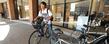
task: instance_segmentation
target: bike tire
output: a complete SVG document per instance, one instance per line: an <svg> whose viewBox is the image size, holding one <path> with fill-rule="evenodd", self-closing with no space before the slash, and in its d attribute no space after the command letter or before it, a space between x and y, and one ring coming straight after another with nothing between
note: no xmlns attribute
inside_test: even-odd
<svg viewBox="0 0 109 44"><path fill-rule="evenodd" d="M72 40L71 44L81 44L79 39L73 38L72 36Z"/></svg>
<svg viewBox="0 0 109 44"><path fill-rule="evenodd" d="M57 40L55 37L49 37L50 44L56 44ZM59 44L59 43L58 42L58 44Z"/></svg>
<svg viewBox="0 0 109 44"><path fill-rule="evenodd" d="M29 44L40 44L41 38L43 37L38 37L38 33L39 32L35 31L33 32L32 32L29 38L28 43Z"/></svg>

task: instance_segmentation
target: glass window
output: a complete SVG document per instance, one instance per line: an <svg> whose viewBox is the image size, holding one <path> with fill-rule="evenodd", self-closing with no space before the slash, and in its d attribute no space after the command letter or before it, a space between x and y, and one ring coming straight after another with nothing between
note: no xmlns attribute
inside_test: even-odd
<svg viewBox="0 0 109 44"><path fill-rule="evenodd" d="M70 3L76 1L74 0L66 0L67 4L69 1Z"/></svg>
<svg viewBox="0 0 109 44"><path fill-rule="evenodd" d="M109 5L109 0L105 0L105 5Z"/></svg>
<svg viewBox="0 0 109 44"><path fill-rule="evenodd" d="M70 3L67 3L66 6L67 6L66 9L66 19L68 23L68 28L73 28L76 24L76 23L78 16L82 15L83 16L89 15L88 14L89 9L90 1L86 0L88 1L75 1L77 2L73 1L75 2L69 0ZM68 1L67 0L67 2L68 2Z"/></svg>
<svg viewBox="0 0 109 44"><path fill-rule="evenodd" d="M29 20L29 15L30 17L29 12L29 3L28 5L29 1L28 3L29 0L17 0L17 4L19 16L19 19L24 19Z"/></svg>
<svg viewBox="0 0 109 44"><path fill-rule="evenodd" d="M64 0L47 0L45 0L49 2L50 1L50 10L52 11L54 19L53 20L53 24L60 26L63 26L64 12L64 11L66 8L65 21L67 22L68 26L68 28L73 28L73 26L74 26L78 16L80 15L84 15L88 14L90 2L89 0L83 0L85 1L77 0L66 0L66 7L65 9L64 7L64 3L65 5Z"/></svg>
<svg viewBox="0 0 109 44"><path fill-rule="evenodd" d="M63 22L64 10L64 0L48 0L48 4L50 1L50 10L52 11L53 17L53 23L54 25L63 26Z"/></svg>
<svg viewBox="0 0 109 44"><path fill-rule="evenodd" d="M49 0L37 0L40 2L37 3L41 4L39 3L43 1L46 2L47 3L47 5Z"/></svg>
<svg viewBox="0 0 109 44"><path fill-rule="evenodd" d="M64 0L50 0L50 3L51 5L56 4L63 4L64 2Z"/></svg>
<svg viewBox="0 0 109 44"><path fill-rule="evenodd" d="M63 25L63 21L64 11L64 4L58 4L54 5L50 5L52 6L52 11L54 19L54 21L53 21L55 25L63 26L61 25Z"/></svg>
<svg viewBox="0 0 109 44"><path fill-rule="evenodd" d="M77 2L86 1L88 0L66 0L67 4L68 2L72 3L70 2L74 3Z"/></svg>

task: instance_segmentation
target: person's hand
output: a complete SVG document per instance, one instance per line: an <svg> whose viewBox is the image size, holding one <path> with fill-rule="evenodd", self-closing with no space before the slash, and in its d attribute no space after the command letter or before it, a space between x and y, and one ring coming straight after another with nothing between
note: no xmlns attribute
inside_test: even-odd
<svg viewBox="0 0 109 44"><path fill-rule="evenodd" d="M36 19L32 20L35 21L36 21Z"/></svg>

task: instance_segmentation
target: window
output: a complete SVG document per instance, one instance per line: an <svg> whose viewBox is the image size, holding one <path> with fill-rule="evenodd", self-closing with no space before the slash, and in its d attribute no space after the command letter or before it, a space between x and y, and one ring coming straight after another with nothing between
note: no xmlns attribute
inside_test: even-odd
<svg viewBox="0 0 109 44"><path fill-rule="evenodd" d="M54 4L56 5L51 5L52 7L52 11L54 19L54 21L53 21L55 24L56 25L62 26L63 24L64 11L64 4Z"/></svg>
<svg viewBox="0 0 109 44"><path fill-rule="evenodd" d="M109 0L105 0L105 5L109 5Z"/></svg>
<svg viewBox="0 0 109 44"><path fill-rule="evenodd" d="M76 23L78 16L82 15L83 16L89 15L88 14L90 2L89 0L85 1L75 1L77 2L73 1L75 2L71 1L72 2L69 1L69 3L67 3L66 7L67 5L66 11L66 15L67 19L66 19L68 23L68 28L73 28L76 24ZM67 1L67 2L68 2L68 1Z"/></svg>
<svg viewBox="0 0 109 44"><path fill-rule="evenodd" d="M50 0L50 5L57 4L63 4L64 2L64 0Z"/></svg>
<svg viewBox="0 0 109 44"><path fill-rule="evenodd" d="M89 9L89 3L90 5L89 0L85 1L86 0L67 0L65 1L67 2L63 2L66 0L47 0L49 2L50 1L50 10L52 11L54 19L53 22L54 25L63 26L63 21L66 22L67 22L67 26L68 28L72 28L75 24L76 20L74 20L78 18L76 17L79 15L85 15ZM66 13L64 17L64 11L65 9L65 13ZM64 4L66 3L66 8ZM65 21L63 20L65 17ZM77 16L75 16L76 14Z"/></svg>

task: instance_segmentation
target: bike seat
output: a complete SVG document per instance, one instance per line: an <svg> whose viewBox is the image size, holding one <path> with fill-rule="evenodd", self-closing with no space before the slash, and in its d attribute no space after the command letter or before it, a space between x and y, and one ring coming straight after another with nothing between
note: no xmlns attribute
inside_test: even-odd
<svg viewBox="0 0 109 44"><path fill-rule="evenodd" d="M87 28L89 27L93 28L96 28L97 26L96 27L87 25L84 24L83 26Z"/></svg>
<svg viewBox="0 0 109 44"><path fill-rule="evenodd" d="M87 28L90 27L92 27L84 24L83 26Z"/></svg>
<svg viewBox="0 0 109 44"><path fill-rule="evenodd" d="M53 30L55 34L59 35L64 33L63 32L61 29L57 28Z"/></svg>

